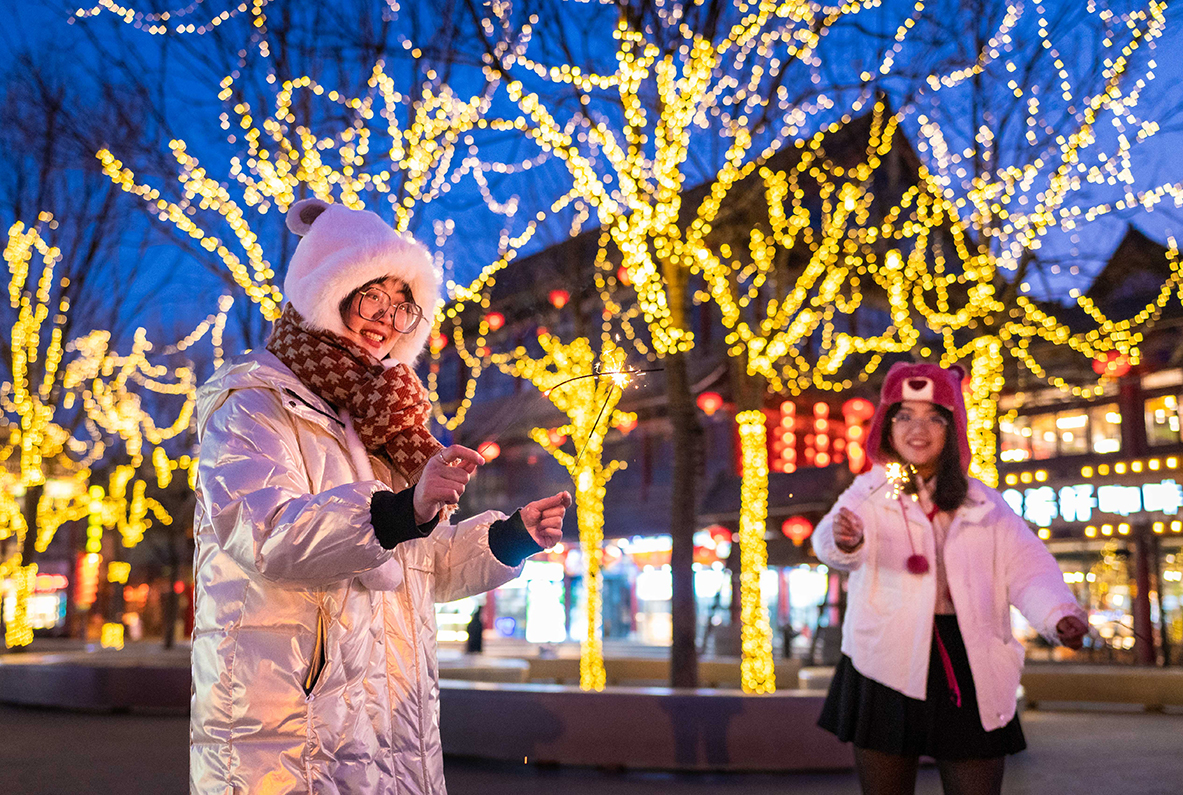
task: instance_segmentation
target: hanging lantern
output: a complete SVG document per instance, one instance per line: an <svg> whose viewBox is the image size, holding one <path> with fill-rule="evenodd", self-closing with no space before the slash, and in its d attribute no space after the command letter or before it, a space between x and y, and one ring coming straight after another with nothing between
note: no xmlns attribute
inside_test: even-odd
<svg viewBox="0 0 1183 795"><path fill-rule="evenodd" d="M490 331L496 331L502 328L505 323L505 318L503 314L499 312L492 312L485 316L485 321Z"/></svg>
<svg viewBox="0 0 1183 795"><path fill-rule="evenodd" d="M445 348L446 348L448 340L446 335L442 333L437 333L431 337L430 348L432 352L437 354Z"/></svg>
<svg viewBox="0 0 1183 795"><path fill-rule="evenodd" d="M783 534L792 541L795 546L801 546L811 535L814 529L813 525L809 520L802 516L794 516L783 521L781 529Z"/></svg>
<svg viewBox="0 0 1183 795"><path fill-rule="evenodd" d="M1129 357L1116 351L1110 351L1094 360L1092 365L1095 372L1099 375L1115 378L1119 378L1127 374L1131 368Z"/></svg>
<svg viewBox="0 0 1183 795"><path fill-rule="evenodd" d="M477 451L487 462L494 460L501 454L501 447L494 441L487 441L478 446Z"/></svg>
<svg viewBox="0 0 1183 795"><path fill-rule="evenodd" d="M728 528L724 526L716 524L705 528L706 531L714 541L716 545L722 543L731 543L733 538L733 532Z"/></svg>
<svg viewBox="0 0 1183 795"><path fill-rule="evenodd" d="M863 398L852 398L844 403L842 407L842 413L847 420L848 424L852 422L864 422L869 420L873 417L874 411L874 407L870 400Z"/></svg>
<svg viewBox="0 0 1183 795"><path fill-rule="evenodd" d="M723 406L723 398L717 392L704 392L699 394L696 400L697 406L709 417L711 416Z"/></svg>
<svg viewBox="0 0 1183 795"><path fill-rule="evenodd" d="M623 285L628 286L632 283L629 277L627 267L621 266L617 271L616 275L618 280Z"/></svg>
<svg viewBox="0 0 1183 795"><path fill-rule="evenodd" d="M637 420L635 416L627 416L615 425L616 428L626 435L636 428L637 424Z"/></svg>
<svg viewBox="0 0 1183 795"><path fill-rule="evenodd" d="M568 291L561 289L555 289L550 292L548 297L551 304L557 309L561 309L570 301L570 295Z"/></svg>
<svg viewBox="0 0 1183 795"><path fill-rule="evenodd" d="M557 429L552 429L548 431L548 438L553 447L558 447L565 443L567 436Z"/></svg>

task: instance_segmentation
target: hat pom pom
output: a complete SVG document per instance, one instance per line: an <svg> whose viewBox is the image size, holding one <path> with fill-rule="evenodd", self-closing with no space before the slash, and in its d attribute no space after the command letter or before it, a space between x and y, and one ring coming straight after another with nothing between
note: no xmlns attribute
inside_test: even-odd
<svg viewBox="0 0 1183 795"><path fill-rule="evenodd" d="M313 223L330 205L326 202L317 198L309 198L293 203L286 214L286 225L290 231L301 237L306 236L311 229Z"/></svg>
<svg viewBox="0 0 1183 795"><path fill-rule="evenodd" d="M923 555L917 554L910 555L906 562L907 570L911 573L917 575L923 575L929 571L929 562Z"/></svg>

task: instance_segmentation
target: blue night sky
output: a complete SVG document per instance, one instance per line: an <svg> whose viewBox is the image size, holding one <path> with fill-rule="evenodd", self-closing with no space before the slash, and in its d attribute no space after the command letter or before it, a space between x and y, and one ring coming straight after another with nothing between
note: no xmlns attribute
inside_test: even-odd
<svg viewBox="0 0 1183 795"><path fill-rule="evenodd" d="M213 36L152 37L117 22L110 13L69 23L74 6L52 1L21 5L11 11L0 41L9 69L20 52L39 52L42 64L81 86L103 73L120 75L114 59L121 58L164 99L159 119L147 125L159 164L168 165L167 140L182 137L214 178L229 183L228 159L241 148L228 144L217 119L226 109L217 97L217 81L234 64L202 56L202 48L212 43ZM201 265L158 230L146 248L141 245L144 229L127 229L126 261L140 265L132 290L139 308L121 319L121 335L142 324L163 342L173 341L213 309L215 299L225 288L222 274ZM1178 110L1183 107L1183 64L1179 14L1171 10L1166 33L1150 54L1157 62L1156 76L1134 114L1161 121L1162 133L1139 148L1133 160L1137 190L1168 182L1183 183L1183 159L1176 154L1182 141ZM1131 223L1161 243L1169 234L1183 238L1183 211L1167 201L1150 214L1140 210L1112 214L1071 234L1051 233L1040 254L1059 268L1045 282L1054 295L1081 284L1107 257ZM494 255L503 218L489 211L474 181L468 177L429 210L414 232L430 245L435 244L435 225L451 220L456 230L444 248L449 276L464 284ZM517 196L522 209L508 227L516 234L538 209L545 208L563 188L567 177L551 163L491 184L493 195L501 202ZM582 46L576 54L593 59L610 53L602 33L584 36L593 15L605 13L589 4L568 4L562 24ZM430 4L403 3L399 12L379 14L391 27L385 39L395 45L419 31L439 32L431 25ZM486 157L511 161L534 156L537 152L517 135L485 139ZM260 234L272 266L282 267L277 249L283 221L274 210L263 219ZM839 65L827 77L862 67L854 52L856 45L836 36L826 56ZM570 221L570 214L551 220L524 250L524 254L563 239ZM189 18L198 24L235 5L225 0L197 2ZM451 82L459 90L476 84L472 68L456 66ZM150 165L152 145L143 152L115 153L131 165ZM1085 192L1090 204L1111 200L1121 194L1108 187ZM387 62L392 74L410 74L410 64L392 55ZM888 79L878 85L898 102L902 83ZM840 107L859 93L851 88L833 94ZM144 0L135 7L162 10L181 6ZM703 143L695 154L708 163L714 156ZM170 187L166 178L150 175L148 182L157 187ZM143 213L131 215L130 225L150 224ZM1105 122L1099 134L1114 141L1114 129ZM911 3L885 3L886 10L911 8ZM14 220L2 207L5 227ZM277 1L267 11L279 14ZM1071 68L1074 53L1064 55ZM946 111L957 109L955 97ZM221 29L234 30L233 20Z"/></svg>

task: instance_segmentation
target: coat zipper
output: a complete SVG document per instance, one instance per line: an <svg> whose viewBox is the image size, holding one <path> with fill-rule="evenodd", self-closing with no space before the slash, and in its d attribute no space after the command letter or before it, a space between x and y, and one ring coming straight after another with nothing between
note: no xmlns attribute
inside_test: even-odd
<svg viewBox="0 0 1183 795"><path fill-rule="evenodd" d="M289 396L297 400L306 407L327 418L344 428L345 424L340 418L313 405L298 394L289 388L285 387L282 391Z"/></svg>

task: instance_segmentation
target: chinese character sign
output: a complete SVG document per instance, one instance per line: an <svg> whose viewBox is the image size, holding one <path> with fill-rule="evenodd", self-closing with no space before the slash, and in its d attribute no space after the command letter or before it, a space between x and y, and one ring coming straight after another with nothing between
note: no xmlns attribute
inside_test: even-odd
<svg viewBox="0 0 1183 795"><path fill-rule="evenodd" d="M1104 514L1120 515L1124 517L1143 512L1178 515L1183 508L1183 485L1171 479L1155 483L1146 483L1141 486L1112 484L1095 487L1090 484L1078 484L1061 487L1057 490L1047 485L1023 490L1007 489L1001 495L1014 512L1033 524L1047 527L1057 516L1066 522L1086 522L1092 520L1094 511Z"/></svg>

